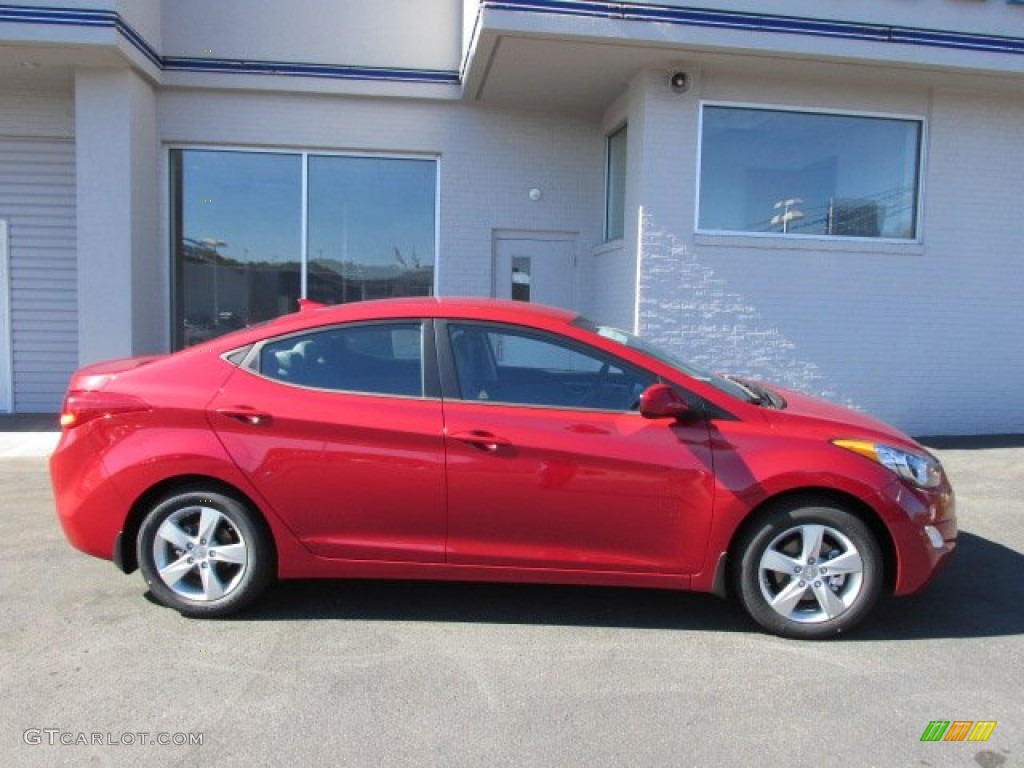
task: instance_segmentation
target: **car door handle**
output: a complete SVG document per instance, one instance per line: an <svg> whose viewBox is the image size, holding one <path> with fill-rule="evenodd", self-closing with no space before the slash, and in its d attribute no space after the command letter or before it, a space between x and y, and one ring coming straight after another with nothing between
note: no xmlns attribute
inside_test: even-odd
<svg viewBox="0 0 1024 768"><path fill-rule="evenodd" d="M237 407L216 409L217 414L240 422L252 426L264 426L269 424L272 420L271 414L260 412L245 406L239 406Z"/></svg>
<svg viewBox="0 0 1024 768"><path fill-rule="evenodd" d="M509 441L503 438L483 430L470 430L451 434L450 437L454 439L474 446L488 452L495 453L502 447L506 447L512 445Z"/></svg>

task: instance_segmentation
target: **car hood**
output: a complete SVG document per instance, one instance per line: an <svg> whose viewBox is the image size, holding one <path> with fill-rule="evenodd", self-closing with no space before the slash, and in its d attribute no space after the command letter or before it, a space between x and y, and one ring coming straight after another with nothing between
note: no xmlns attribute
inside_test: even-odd
<svg viewBox="0 0 1024 768"><path fill-rule="evenodd" d="M765 418L778 427L789 426L820 431L827 438L863 438L880 439L914 448L920 448L918 443L902 431L870 415L801 393L772 385L767 386L786 400L786 406L779 410L764 409Z"/></svg>

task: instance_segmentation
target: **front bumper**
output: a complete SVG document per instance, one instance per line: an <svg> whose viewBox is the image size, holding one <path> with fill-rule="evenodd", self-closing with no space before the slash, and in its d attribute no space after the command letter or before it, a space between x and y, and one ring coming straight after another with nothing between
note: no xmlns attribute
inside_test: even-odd
<svg viewBox="0 0 1024 768"><path fill-rule="evenodd" d="M902 481L896 481L880 493L884 520L892 536L896 554L896 573L893 593L897 595L913 594L923 588L948 560L955 548L958 529L955 508L955 495L946 480L936 489L919 489L910 487Z"/></svg>

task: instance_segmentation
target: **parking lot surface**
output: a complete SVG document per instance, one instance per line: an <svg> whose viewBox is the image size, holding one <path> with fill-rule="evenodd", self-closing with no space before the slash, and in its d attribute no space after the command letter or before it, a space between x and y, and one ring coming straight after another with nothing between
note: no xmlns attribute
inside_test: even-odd
<svg viewBox="0 0 1024 768"><path fill-rule="evenodd" d="M939 450L957 491L962 532L957 556L922 595L884 603L864 628L839 641L810 644L760 634L736 607L710 596L644 590L393 582L302 582L277 585L254 609L233 620L191 621L146 600L142 579L71 549L58 529L43 458L0 459L0 681L5 698L0 713L4 765L110 765L597 766L1024 766L1024 447L954 448ZM921 742L922 733L934 721L996 721L988 741Z"/></svg>

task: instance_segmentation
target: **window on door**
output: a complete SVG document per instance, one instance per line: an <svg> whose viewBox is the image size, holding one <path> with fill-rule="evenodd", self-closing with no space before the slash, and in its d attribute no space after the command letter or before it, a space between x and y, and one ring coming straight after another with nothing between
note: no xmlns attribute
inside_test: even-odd
<svg viewBox="0 0 1024 768"><path fill-rule="evenodd" d="M561 408L588 408L626 412L637 407L640 393L656 380L654 376L598 352L573 345L549 335L527 330L480 325L452 323L447 326L460 394L463 400Z"/></svg>
<svg viewBox="0 0 1024 768"><path fill-rule="evenodd" d="M175 149L171 151L171 226L175 284L174 319L175 347L180 348L295 310L299 296L330 304L395 296L431 295L433 289L436 248L436 207L437 163L433 159L329 155L308 153Z"/></svg>
<svg viewBox="0 0 1024 768"><path fill-rule="evenodd" d="M511 299L526 302L530 302L531 298L531 257L527 256L513 256L511 260Z"/></svg>
<svg viewBox="0 0 1024 768"><path fill-rule="evenodd" d="M288 337L266 343L259 351L259 373L269 378L297 386L367 394L411 396L420 397L423 393L422 334L420 322L362 324L336 327Z"/></svg>

